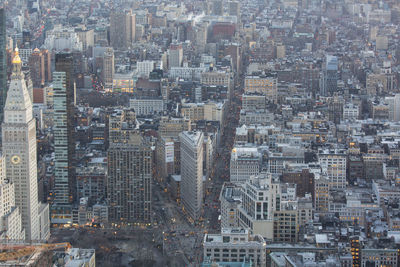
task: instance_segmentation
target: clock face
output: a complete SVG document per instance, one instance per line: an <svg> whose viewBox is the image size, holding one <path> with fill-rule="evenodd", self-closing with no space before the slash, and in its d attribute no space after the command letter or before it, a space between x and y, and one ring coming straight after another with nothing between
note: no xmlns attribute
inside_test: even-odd
<svg viewBox="0 0 400 267"><path fill-rule="evenodd" d="M17 155L15 155L11 157L11 163L16 165L20 163L21 162L21 158Z"/></svg>

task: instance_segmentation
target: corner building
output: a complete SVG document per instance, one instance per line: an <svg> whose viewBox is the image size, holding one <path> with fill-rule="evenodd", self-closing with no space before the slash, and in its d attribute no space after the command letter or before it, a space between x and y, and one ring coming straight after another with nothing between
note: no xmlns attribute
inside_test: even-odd
<svg viewBox="0 0 400 267"><path fill-rule="evenodd" d="M201 132L184 131L179 136L181 144L181 198L185 210L193 220L199 219L201 215L201 209L203 201L203 150L204 134Z"/></svg>

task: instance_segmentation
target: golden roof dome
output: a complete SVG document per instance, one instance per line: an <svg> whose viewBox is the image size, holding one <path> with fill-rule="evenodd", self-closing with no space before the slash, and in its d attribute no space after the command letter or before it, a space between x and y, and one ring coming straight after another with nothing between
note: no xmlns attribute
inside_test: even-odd
<svg viewBox="0 0 400 267"><path fill-rule="evenodd" d="M13 57L12 63L15 64L20 64L22 63L21 59L19 55L19 50L17 46L15 49L14 59Z"/></svg>

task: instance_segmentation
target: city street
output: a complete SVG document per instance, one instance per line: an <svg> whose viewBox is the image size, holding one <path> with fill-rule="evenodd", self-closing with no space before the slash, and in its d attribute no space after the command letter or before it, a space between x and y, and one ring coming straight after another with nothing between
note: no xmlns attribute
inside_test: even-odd
<svg viewBox="0 0 400 267"><path fill-rule="evenodd" d="M240 108L239 92L238 92L228 110L226 119L224 125L224 134L221 138L221 143L214 161L214 165L210 175L205 185L205 194L203 210L203 215L200 221L192 223L175 200L171 198L170 194L162 189L165 187L160 185L155 185L153 192L155 201L153 207L154 214L162 232L164 232L164 253L171 255L182 253L184 261L190 263L190 266L198 266L202 261L203 251L202 244L205 233L218 233L220 229L219 214L220 216L220 204L219 197L223 183L229 181L229 172L230 156L234 141L236 127L238 123Z"/></svg>

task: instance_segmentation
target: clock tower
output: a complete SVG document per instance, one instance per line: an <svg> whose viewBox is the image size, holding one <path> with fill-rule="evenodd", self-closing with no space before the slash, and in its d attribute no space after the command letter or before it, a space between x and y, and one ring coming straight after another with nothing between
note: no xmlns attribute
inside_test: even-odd
<svg viewBox="0 0 400 267"><path fill-rule="evenodd" d="M32 104L21 69L22 63L18 53L18 48L16 48L14 58L12 62L12 75L4 109L4 120L2 126L2 150L5 157L6 169L6 176L15 186L15 203L20 209L22 220L22 226L25 230L25 238L27 241L44 239L41 233L43 227L47 227L47 225L41 225L42 221L40 217L41 205L38 200L37 165L36 125L32 109Z"/></svg>

